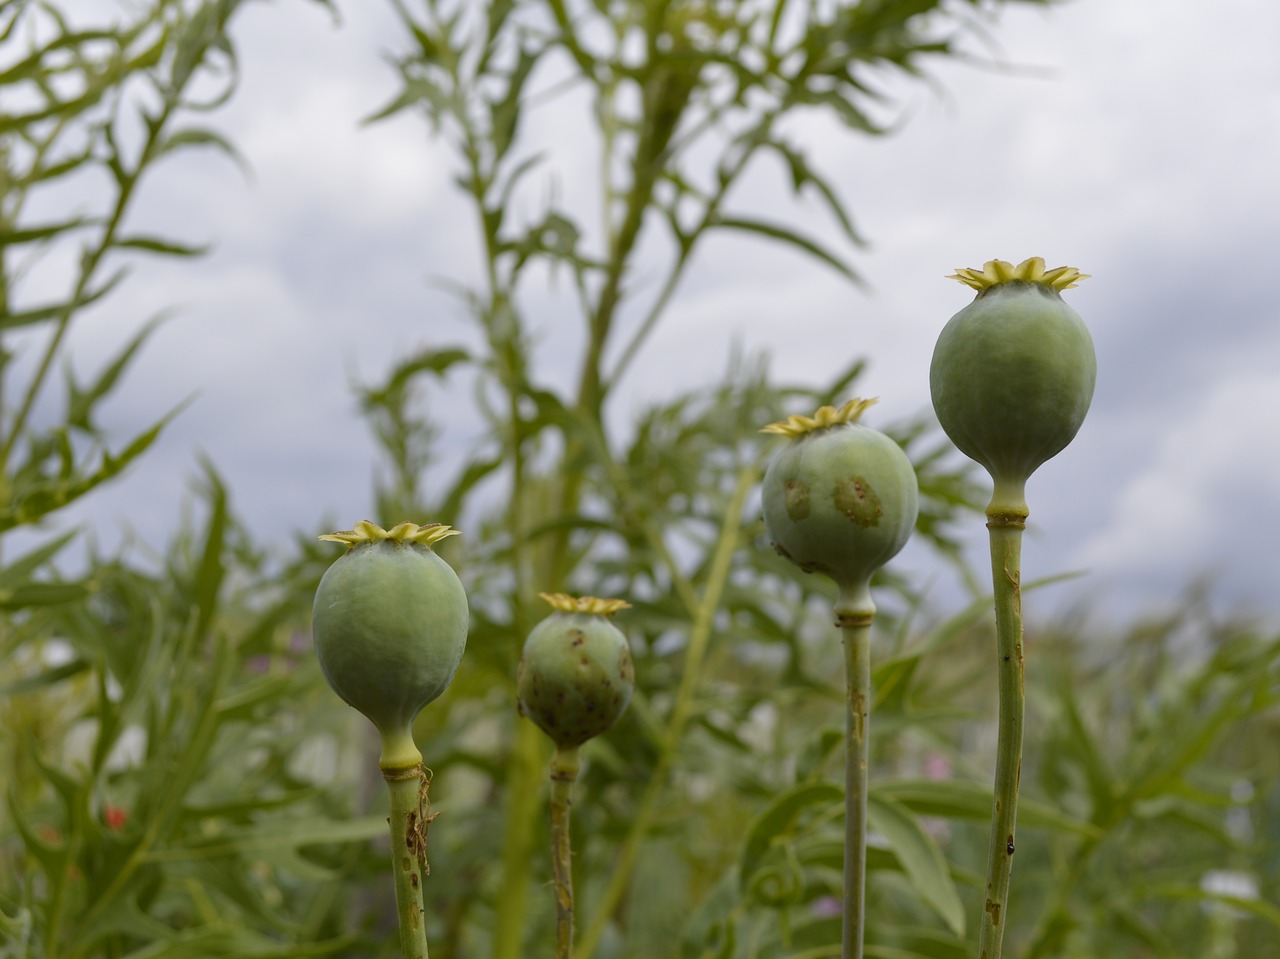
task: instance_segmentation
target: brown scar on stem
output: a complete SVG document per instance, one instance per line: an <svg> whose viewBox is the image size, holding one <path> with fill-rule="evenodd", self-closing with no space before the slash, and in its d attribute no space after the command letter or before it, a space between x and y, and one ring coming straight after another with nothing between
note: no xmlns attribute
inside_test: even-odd
<svg viewBox="0 0 1280 959"><path fill-rule="evenodd" d="M430 876L430 868L426 853L427 840L430 825L441 813L430 813L429 788L432 776L431 771L424 767L419 789L417 813L410 811L410 833L407 837L408 848L413 849L421 867L423 875Z"/></svg>
<svg viewBox="0 0 1280 959"><path fill-rule="evenodd" d="M849 693L850 709L853 722L852 736L855 740L862 741L865 737L866 707L865 696L861 690L850 688Z"/></svg>

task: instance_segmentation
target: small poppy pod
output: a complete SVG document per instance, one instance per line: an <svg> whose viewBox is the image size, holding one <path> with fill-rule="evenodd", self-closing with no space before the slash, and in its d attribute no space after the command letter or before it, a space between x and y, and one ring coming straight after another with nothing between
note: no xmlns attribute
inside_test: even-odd
<svg viewBox="0 0 1280 959"><path fill-rule="evenodd" d="M777 551L806 572L822 572L841 586L864 589L872 574L900 551L911 535L918 515L918 484L913 465L898 444L882 433L859 423L859 417L875 400L852 399L839 408L824 406L812 416L793 416L762 431L790 437L791 441L771 462L763 479L762 508L766 531Z"/></svg>
<svg viewBox="0 0 1280 959"><path fill-rule="evenodd" d="M443 693L459 666L468 630L468 604L464 589L454 570L431 549L432 544L457 532L440 524L421 526L403 522L389 531L363 520L354 530L325 535L319 539L345 543L349 550L330 566L320 581L313 605L313 637L322 672L336 694L375 723L383 737L383 765L415 761L410 726L420 710Z"/></svg>
<svg viewBox="0 0 1280 959"><path fill-rule="evenodd" d="M1045 271L1043 258L1034 257L1015 266L1003 260L989 260L982 271L961 268L953 277L978 291L975 300L951 318L938 337L930 369L931 400L942 427L957 448L988 470L996 486L994 505L1025 512L1024 489L1026 480L1039 466L1065 448L1076 435L1090 406L1096 379L1096 360L1092 338L1080 317L1059 295L1087 276L1068 266Z"/></svg>
<svg viewBox="0 0 1280 959"><path fill-rule="evenodd" d="M517 674L518 711L536 724L561 748L576 747L611 728L625 711L634 690L634 669L627 639L608 617L630 605L620 600L541 593L555 611L533 628L526 641Z"/></svg>

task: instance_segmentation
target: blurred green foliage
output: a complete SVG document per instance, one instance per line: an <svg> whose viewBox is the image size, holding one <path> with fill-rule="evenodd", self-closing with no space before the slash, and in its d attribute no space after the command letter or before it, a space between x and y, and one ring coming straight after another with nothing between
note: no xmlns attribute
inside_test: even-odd
<svg viewBox="0 0 1280 959"><path fill-rule="evenodd" d="M623 596L634 606L616 619L633 643L638 693L620 725L586 747L573 819L580 958L815 959L839 954L842 668L825 584L797 576L765 545L754 490L771 445L760 425L856 393L861 360L831 383L775 383L763 361L733 357L720 382L698 385L639 411L619 430L607 403L681 286L702 243L726 228L759 236L852 276L857 237L836 185L779 124L795 110L826 110L858 135L878 136L869 69L919 73L929 57L953 55L968 16L1000 4L639 2L442 4L396 5L408 50L395 64L402 85L382 113L420 112L450 149L482 243L475 285L455 287L483 336L479 348L429 342L358 394L386 460L371 501L379 521L445 521L467 534L440 547L468 584L474 616L468 651L452 688L421 715L416 734L434 774L427 915L434 959L551 955L554 916L545 796L547 744L514 710L514 668L544 590ZM367 725L324 687L308 645L310 595L334 551L318 543L259 544L238 524L214 465L205 463L197 483L200 521L184 523L159 562L89 550L86 573L68 578L57 564L75 533L0 540L0 957L393 956L397 937L385 860L385 812ZM1209 618L1194 598L1174 614L1120 630L1081 619L1029 628L1029 721L1008 955L1065 959L1268 958L1280 936L1279 639ZM0 344L32 351L32 363L0 353L0 533L46 520L139 457L171 415L115 448L95 425L95 407L121 384L151 325L86 383L65 380L60 426L37 427L32 416L75 317L106 306L132 256L198 254L189 240L132 235L126 216L148 170L182 147L232 148L192 117L232 93L235 61L228 28L241 3L161 0L129 10L113 29L84 31L61 18L55 5L0 1L5 112L0 121ZM868 955L888 959L969 957L989 815L995 686L988 596L940 620L908 579L883 577L874 681ZM522 135L538 105L570 88L589 93L602 156L601 229L588 229L554 204ZM959 567L956 524L977 520L981 492L925 415L888 426L916 463L923 496L918 535ZM552 384L533 361L526 300L546 278L535 262L573 278L582 361L569 387ZM734 188L753 163L782 161L797 191L814 194L839 227L848 249L827 248L797 226L734 213ZM467 384L484 427L465 457L437 460L432 398ZM101 209L32 223L27 197L81 176L103 185ZM53 303L27 302L21 280L35 258L72 251L68 292ZM656 242L668 255L658 285L635 283L640 243Z"/></svg>

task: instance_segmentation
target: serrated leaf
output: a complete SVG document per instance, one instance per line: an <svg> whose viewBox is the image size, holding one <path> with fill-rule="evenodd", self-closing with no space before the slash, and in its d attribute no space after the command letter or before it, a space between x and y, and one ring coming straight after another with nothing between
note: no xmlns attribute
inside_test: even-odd
<svg viewBox="0 0 1280 959"><path fill-rule="evenodd" d="M132 440L118 452L103 450L98 467L90 472L79 472L74 475L62 476L53 481L33 484L28 488L17 490L17 501L7 509L0 510L0 532L34 522L76 500L97 486L113 478L150 447L162 430L183 407L179 407Z"/></svg>
<svg viewBox="0 0 1280 959"><path fill-rule="evenodd" d="M397 364L383 385L375 389L361 389L361 404L368 410L375 406L386 406L391 404L392 398L402 394L414 378L421 374L428 373L442 376L455 365L470 362L472 358L468 351L457 346L425 350Z"/></svg>
<svg viewBox="0 0 1280 959"><path fill-rule="evenodd" d="M520 101L524 85L542 52L522 46L515 64L506 78L507 84L503 97L491 105L491 122L490 138L496 159L502 159L515 140L521 109Z"/></svg>

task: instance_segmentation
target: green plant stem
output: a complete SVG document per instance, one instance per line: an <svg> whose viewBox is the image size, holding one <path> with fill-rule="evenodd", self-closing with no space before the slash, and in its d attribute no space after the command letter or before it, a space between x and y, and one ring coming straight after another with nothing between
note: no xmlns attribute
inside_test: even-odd
<svg viewBox="0 0 1280 959"><path fill-rule="evenodd" d="M1007 919L1007 907L1015 840L1016 809L1020 782L1025 692L1020 576L1020 550L1026 510L988 508L988 521L997 633L998 709L998 738L992 822L989 846L987 880L979 934L979 959L1000 959L1003 936Z"/></svg>
<svg viewBox="0 0 1280 959"><path fill-rule="evenodd" d="M425 773L420 762L412 766L383 768L382 773L387 783L390 799L390 828L392 864L402 956L406 959L428 959L422 891L422 874L420 859L425 842L423 816L420 795Z"/></svg>
<svg viewBox="0 0 1280 959"><path fill-rule="evenodd" d="M862 959L865 934L865 900L870 681L870 637L872 617L842 622L847 683L845 811L843 918L842 927L843 959Z"/></svg>
<svg viewBox="0 0 1280 959"><path fill-rule="evenodd" d="M1055 925L1066 912L1071 898L1080 882L1095 851L1113 831L1109 828L1104 832L1086 837L1075 850L1072 862L1066 876L1059 878L1054 884L1054 893L1048 905L1044 908L1031 936L1025 952L1026 959L1032 959L1047 954L1051 948Z"/></svg>
<svg viewBox="0 0 1280 959"><path fill-rule="evenodd" d="M630 830L620 849L617 864L579 944L578 959L591 959L630 881L642 842L652 824L661 792L685 726L690 716L716 612L731 569L732 558L738 544L742 513L747 495L758 481L758 470L753 466L742 469L725 514L699 606L692 625L681 681L663 740L662 749L633 817Z"/></svg>
<svg viewBox="0 0 1280 959"><path fill-rule="evenodd" d="M550 799L553 876L557 909L556 930L556 959L573 959L574 897L571 863L571 792L580 768L579 747L558 747L552 757L550 768Z"/></svg>

